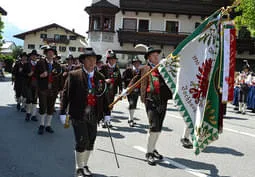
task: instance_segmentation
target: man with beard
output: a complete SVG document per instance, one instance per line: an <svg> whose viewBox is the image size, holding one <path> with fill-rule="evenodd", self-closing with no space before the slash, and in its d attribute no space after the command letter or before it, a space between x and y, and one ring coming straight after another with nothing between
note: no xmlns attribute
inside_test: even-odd
<svg viewBox="0 0 255 177"><path fill-rule="evenodd" d="M44 129L46 130L45 131L50 133L54 133L54 132L51 126L51 123L53 115L55 102L59 91L60 91L61 87L62 71L61 65L55 60L54 59L57 54L56 49L50 46L44 46L43 48L44 50L44 54L47 56L39 61L36 66L36 74L38 82L38 89L39 103L40 125L38 130L38 134L42 135L44 133Z"/></svg>

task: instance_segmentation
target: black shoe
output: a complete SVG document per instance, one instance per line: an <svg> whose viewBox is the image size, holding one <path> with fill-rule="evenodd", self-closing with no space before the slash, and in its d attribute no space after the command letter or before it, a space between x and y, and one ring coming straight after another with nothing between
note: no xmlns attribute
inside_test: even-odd
<svg viewBox="0 0 255 177"><path fill-rule="evenodd" d="M152 153L146 153L146 158L149 165L154 166L156 165L156 162L154 158L154 154Z"/></svg>
<svg viewBox="0 0 255 177"><path fill-rule="evenodd" d="M19 102L16 107L19 112L21 107Z"/></svg>
<svg viewBox="0 0 255 177"><path fill-rule="evenodd" d="M240 108L236 107L235 106L234 110L238 110Z"/></svg>
<svg viewBox="0 0 255 177"><path fill-rule="evenodd" d="M108 121L107 125L110 129L111 128L113 127L110 121L109 123Z"/></svg>
<svg viewBox="0 0 255 177"><path fill-rule="evenodd" d="M112 123L102 123L102 128L107 128L107 127L111 128L114 127L110 124Z"/></svg>
<svg viewBox="0 0 255 177"><path fill-rule="evenodd" d="M42 125L40 125L38 130L38 134L41 135L44 133L44 126Z"/></svg>
<svg viewBox="0 0 255 177"><path fill-rule="evenodd" d="M25 119L26 121L30 121L31 114L27 113Z"/></svg>
<svg viewBox="0 0 255 177"><path fill-rule="evenodd" d="M106 123L102 123L102 128L107 128Z"/></svg>
<svg viewBox="0 0 255 177"><path fill-rule="evenodd" d="M25 108L21 108L20 112L21 111L22 112L26 112L26 109Z"/></svg>
<svg viewBox="0 0 255 177"><path fill-rule="evenodd" d="M255 109L254 110L253 108L252 113L255 113Z"/></svg>
<svg viewBox="0 0 255 177"><path fill-rule="evenodd" d="M38 121L37 117L36 116L32 116L31 119L33 121Z"/></svg>
<svg viewBox="0 0 255 177"><path fill-rule="evenodd" d="M128 120L128 123L130 127L134 127L134 123L135 124L133 120Z"/></svg>
<svg viewBox="0 0 255 177"><path fill-rule="evenodd" d="M247 112L242 112L243 115L247 114L245 113Z"/></svg>
<svg viewBox="0 0 255 177"><path fill-rule="evenodd" d="M82 168L80 168L76 170L76 177L86 177L84 171L84 169Z"/></svg>
<svg viewBox="0 0 255 177"><path fill-rule="evenodd" d="M89 166L84 166L84 169L83 170L86 177L92 177L92 174L88 167Z"/></svg>
<svg viewBox="0 0 255 177"><path fill-rule="evenodd" d="M237 113L241 114L243 112L239 111Z"/></svg>
<svg viewBox="0 0 255 177"><path fill-rule="evenodd" d="M164 157L160 154L159 154L157 150L154 150L153 152L153 156L159 160L162 160L163 158Z"/></svg>
<svg viewBox="0 0 255 177"><path fill-rule="evenodd" d="M45 131L50 133L54 133L53 128L52 130L51 126L47 126L45 129Z"/></svg>
<svg viewBox="0 0 255 177"><path fill-rule="evenodd" d="M182 137L181 142L184 148L190 149L193 148L193 144L191 143L189 139L185 138L183 138Z"/></svg>

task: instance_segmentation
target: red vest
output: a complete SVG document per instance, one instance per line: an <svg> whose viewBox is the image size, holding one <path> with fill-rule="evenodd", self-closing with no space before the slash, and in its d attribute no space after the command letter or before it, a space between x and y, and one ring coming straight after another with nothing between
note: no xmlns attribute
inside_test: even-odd
<svg viewBox="0 0 255 177"><path fill-rule="evenodd" d="M160 92L160 86L159 79L160 75L158 70L156 70L152 72L149 77L150 77L149 80L149 82L147 86L146 92L148 93L152 93L159 94Z"/></svg>

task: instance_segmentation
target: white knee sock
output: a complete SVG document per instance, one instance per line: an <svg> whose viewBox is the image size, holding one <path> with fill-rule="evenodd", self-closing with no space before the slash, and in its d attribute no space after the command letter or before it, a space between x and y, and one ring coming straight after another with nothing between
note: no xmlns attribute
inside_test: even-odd
<svg viewBox="0 0 255 177"><path fill-rule="evenodd" d="M189 139L189 135L190 133L189 129L187 125L185 125L183 134L182 138L184 138Z"/></svg>
<svg viewBox="0 0 255 177"><path fill-rule="evenodd" d="M32 104L26 104L26 112L27 114L31 114L32 106Z"/></svg>
<svg viewBox="0 0 255 177"><path fill-rule="evenodd" d="M148 138L147 142L148 140L147 145L147 153L152 153L154 151L156 142L157 140L157 136L158 136L156 132L149 132L148 137Z"/></svg>
<svg viewBox="0 0 255 177"><path fill-rule="evenodd" d="M156 134L155 136L155 140L153 146L153 150L157 149L156 148L156 144L158 140L160 133L161 132L157 132L154 134Z"/></svg>
<svg viewBox="0 0 255 177"><path fill-rule="evenodd" d="M129 112L129 120L133 120L134 119L133 115L134 117L134 112L135 110L134 109L130 109Z"/></svg>
<svg viewBox="0 0 255 177"><path fill-rule="evenodd" d="M239 102L239 111L242 112L242 108L243 104L242 102Z"/></svg>
<svg viewBox="0 0 255 177"><path fill-rule="evenodd" d="M88 162L91 152L91 151L86 150L84 153L85 153L84 158L84 166L87 166Z"/></svg>
<svg viewBox="0 0 255 177"><path fill-rule="evenodd" d="M40 125L44 126L45 124L45 120L46 114L41 114L40 117L41 121L40 119Z"/></svg>
<svg viewBox="0 0 255 177"><path fill-rule="evenodd" d="M32 104L32 116L36 116L37 110L37 104Z"/></svg>
<svg viewBox="0 0 255 177"><path fill-rule="evenodd" d="M75 151L75 155L76 165L76 169L81 168L85 167L84 166L85 152L79 152Z"/></svg>
<svg viewBox="0 0 255 177"><path fill-rule="evenodd" d="M52 116L53 115L47 115L46 124L46 126L51 126Z"/></svg>
<svg viewBox="0 0 255 177"><path fill-rule="evenodd" d="M26 98L25 97L21 97L21 107L24 108L26 107Z"/></svg>
<svg viewBox="0 0 255 177"><path fill-rule="evenodd" d="M244 102L243 104L242 113L245 113L246 112L246 108L247 106Z"/></svg>

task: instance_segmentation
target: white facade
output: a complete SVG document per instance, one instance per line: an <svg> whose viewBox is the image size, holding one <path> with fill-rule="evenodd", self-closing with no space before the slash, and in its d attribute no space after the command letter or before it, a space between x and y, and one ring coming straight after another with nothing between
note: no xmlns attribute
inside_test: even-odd
<svg viewBox="0 0 255 177"><path fill-rule="evenodd" d="M3 43L1 47L1 53L4 54L8 55L12 54L13 49L17 46L16 45L14 42L10 41L3 41Z"/></svg>
<svg viewBox="0 0 255 177"><path fill-rule="evenodd" d="M201 16L195 16L181 15L177 16L174 14L167 14L163 15L162 13L151 13L139 12L139 13L127 11L123 14L120 10L115 16L115 24L114 29L115 33L97 31L99 32L90 31L88 35L88 42L91 47L95 48L96 52L103 54L109 49L125 51L145 51L141 48L135 49L132 43L125 43L121 46L119 42L118 35L118 30L123 28L123 19L128 18L137 20L137 30L139 25L139 20L149 20L149 24L148 31L159 31L163 32L166 31L166 21L174 21L178 22L178 33L192 33L195 29L195 23L201 23ZM174 50L174 46L168 46L164 45L162 49L162 55L166 56ZM127 61L128 57L126 54L118 54L119 62L123 62ZM107 1L119 7L119 0L109 0ZM93 0L93 3L99 2L101 0ZM161 48L161 46L152 46L156 48ZM140 60L144 58L139 56Z"/></svg>
<svg viewBox="0 0 255 177"><path fill-rule="evenodd" d="M60 27L49 27L48 29L46 25L46 29L32 31L25 34L24 40L24 44L23 49L24 47L24 52L30 53L33 49L37 50L38 53L42 55L43 54L43 50L41 50L41 46L48 44L54 46L56 46L56 49L59 55L61 56L62 60L66 58L69 54L71 54L75 57L77 57L82 53L85 46L81 44L80 40L84 42L86 45L85 37L84 37L64 28ZM61 40L59 41L55 39L61 36L66 36L66 42L60 42ZM41 35L45 35L45 39L43 36Z"/></svg>

